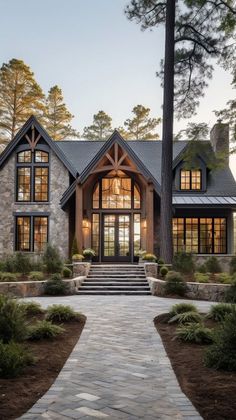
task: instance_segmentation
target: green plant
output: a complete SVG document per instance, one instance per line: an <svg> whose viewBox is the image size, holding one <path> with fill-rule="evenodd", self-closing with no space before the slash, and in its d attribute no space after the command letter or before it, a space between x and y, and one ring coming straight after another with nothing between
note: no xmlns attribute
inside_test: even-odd
<svg viewBox="0 0 236 420"><path fill-rule="evenodd" d="M20 374L27 365L32 364L34 360L32 356L23 346L18 343L12 341L6 344L0 341L0 378L13 378Z"/></svg>
<svg viewBox="0 0 236 420"><path fill-rule="evenodd" d="M236 303L236 279L233 275L232 283L231 281L231 285L225 292L225 301L231 303Z"/></svg>
<svg viewBox="0 0 236 420"><path fill-rule="evenodd" d="M60 305L55 304L49 307L48 306L47 312L46 319L53 322L65 322L73 320L78 319L78 318L80 314L74 311L70 306Z"/></svg>
<svg viewBox="0 0 236 420"><path fill-rule="evenodd" d="M187 312L179 313L173 316L168 322L171 323L187 324L192 323L196 323L201 322L201 316L198 312L194 311L189 311Z"/></svg>
<svg viewBox="0 0 236 420"><path fill-rule="evenodd" d="M31 271L29 275L29 279L33 281L40 281L44 280L44 274L42 272L38 271Z"/></svg>
<svg viewBox="0 0 236 420"><path fill-rule="evenodd" d="M141 249L139 250L134 254L140 258L142 258L144 254L145 255L146 254L146 250L143 250Z"/></svg>
<svg viewBox="0 0 236 420"><path fill-rule="evenodd" d="M192 323L188 325L184 325L176 329L176 337L180 339L185 342L189 342L199 344L211 344L213 340L213 335L211 329L207 328L201 323Z"/></svg>
<svg viewBox="0 0 236 420"><path fill-rule="evenodd" d="M214 256L208 257L205 263L206 271L214 274L215 273L220 273L222 271L221 268L218 258Z"/></svg>
<svg viewBox="0 0 236 420"><path fill-rule="evenodd" d="M180 273L173 271L169 271L167 274L165 279L166 281L164 288L165 295L166 294L176 294L181 296L185 296L184 295L186 291L186 284L183 279Z"/></svg>
<svg viewBox="0 0 236 420"><path fill-rule="evenodd" d="M230 274L226 273L219 273L217 276L217 280L221 283L227 284L231 284L232 278L232 276Z"/></svg>
<svg viewBox="0 0 236 420"><path fill-rule="evenodd" d="M75 254L72 256L72 260L74 261L79 260L77 261L82 261L85 257L83 255L79 254Z"/></svg>
<svg viewBox="0 0 236 420"><path fill-rule="evenodd" d="M30 259L28 255L22 252L16 252L15 255L15 271L23 274L24 275L28 274L30 272L31 268L31 263Z"/></svg>
<svg viewBox="0 0 236 420"><path fill-rule="evenodd" d="M143 253L142 259L148 261L152 262L156 262L157 261L157 257L153 254L149 253L145 253L144 255Z"/></svg>
<svg viewBox="0 0 236 420"><path fill-rule="evenodd" d="M40 258L38 257L36 261L32 260L31 261L31 271L34 272L44 272L45 270L45 264L44 266L42 258Z"/></svg>
<svg viewBox="0 0 236 420"><path fill-rule="evenodd" d="M162 277L165 277L167 275L168 271L169 271L167 267L163 265L160 269L160 273Z"/></svg>
<svg viewBox="0 0 236 420"><path fill-rule="evenodd" d="M47 244L47 246L43 255L43 261L46 267L46 271L49 273L61 273L63 266L63 264L57 248L49 244Z"/></svg>
<svg viewBox="0 0 236 420"><path fill-rule="evenodd" d="M16 282L18 279L18 277L16 273L6 272L0 272L0 281L3 282Z"/></svg>
<svg viewBox="0 0 236 420"><path fill-rule="evenodd" d="M78 248L76 236L74 236L71 249L71 257L74 255L79 253Z"/></svg>
<svg viewBox="0 0 236 420"><path fill-rule="evenodd" d="M157 262L158 262L158 265L164 265L165 263L163 259L161 258L159 258Z"/></svg>
<svg viewBox="0 0 236 420"><path fill-rule="evenodd" d="M60 326L55 325L51 322L46 320L41 320L43 321L39 321L34 325L30 326L28 329L28 339L34 341L32 340L52 339L64 332L64 329Z"/></svg>
<svg viewBox="0 0 236 420"><path fill-rule="evenodd" d="M25 311L26 315L34 315L41 314L45 312L44 310L39 303L31 301L29 302L22 302L21 304Z"/></svg>
<svg viewBox="0 0 236 420"><path fill-rule="evenodd" d="M3 259L2 271L9 272L11 272L12 273L16 271L15 266L15 256L13 255L8 255L10 256L6 256L4 260Z"/></svg>
<svg viewBox="0 0 236 420"><path fill-rule="evenodd" d="M94 250L90 248L87 248L83 250L83 255L84 257L88 257L90 258L95 257L96 254Z"/></svg>
<svg viewBox="0 0 236 420"><path fill-rule="evenodd" d="M206 273L207 271L205 264L202 264L196 267L196 271L200 273Z"/></svg>
<svg viewBox="0 0 236 420"><path fill-rule="evenodd" d="M194 277L196 282L201 283L208 283L209 281L210 275L207 273L202 273L196 272L195 274L194 272Z"/></svg>
<svg viewBox="0 0 236 420"><path fill-rule="evenodd" d="M173 265L173 269L182 273L186 274L190 274L194 272L195 266L192 255L191 253L181 252L174 254Z"/></svg>
<svg viewBox="0 0 236 420"><path fill-rule="evenodd" d="M227 315L231 314L234 306L228 303L218 303L220 304L212 305L209 312L207 316L208 317L215 320L216 321L223 321Z"/></svg>
<svg viewBox="0 0 236 420"><path fill-rule="evenodd" d="M236 273L236 256L233 256L230 262L230 273L232 274Z"/></svg>
<svg viewBox="0 0 236 420"><path fill-rule="evenodd" d="M197 308L194 304L188 303L183 303L185 302L181 303L180 303L173 305L169 313L170 313L171 317L172 316L182 313L189 312L198 312Z"/></svg>
<svg viewBox="0 0 236 420"><path fill-rule="evenodd" d="M63 272L63 277L66 278L71 278L72 276L72 271L67 267L63 267L62 274Z"/></svg>
<svg viewBox="0 0 236 420"><path fill-rule="evenodd" d="M23 305L16 300L4 295L0 295L0 339L3 343L7 343L11 341L11 340L18 341L25 339L27 330L26 318L26 314Z"/></svg>
<svg viewBox="0 0 236 420"><path fill-rule="evenodd" d="M68 293L68 285L66 282L62 281L61 276L59 273L55 273L55 274L51 276L51 278L44 283L44 293L47 295L64 295Z"/></svg>
<svg viewBox="0 0 236 420"><path fill-rule="evenodd" d="M227 315L224 321L221 323L219 328L215 330L213 338L213 343L206 352L205 357L205 362L207 366L217 369L223 369L229 371L236 371L236 327L235 329L236 321L236 308L234 307L231 314Z"/></svg>

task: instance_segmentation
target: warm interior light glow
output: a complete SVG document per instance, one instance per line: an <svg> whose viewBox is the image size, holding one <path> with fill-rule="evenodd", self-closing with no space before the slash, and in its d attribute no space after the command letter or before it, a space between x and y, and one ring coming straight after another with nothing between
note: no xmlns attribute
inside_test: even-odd
<svg viewBox="0 0 236 420"><path fill-rule="evenodd" d="M83 218L83 225L82 223L83 228L89 228L89 221L86 217L84 220Z"/></svg>
<svg viewBox="0 0 236 420"><path fill-rule="evenodd" d="M143 228L146 229L147 227L147 221L145 218L143 221Z"/></svg>
<svg viewBox="0 0 236 420"><path fill-rule="evenodd" d="M116 177L115 177L112 182L112 193L115 195L120 195L121 191L121 182L120 178Z"/></svg>

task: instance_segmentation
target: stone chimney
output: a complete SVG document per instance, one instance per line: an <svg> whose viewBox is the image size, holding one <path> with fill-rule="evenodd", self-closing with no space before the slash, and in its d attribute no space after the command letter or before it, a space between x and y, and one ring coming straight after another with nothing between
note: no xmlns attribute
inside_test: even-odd
<svg viewBox="0 0 236 420"><path fill-rule="evenodd" d="M229 124L225 124L223 123L219 120L213 127L211 130L210 135L210 139L213 149L216 153L225 154L225 161L228 166L229 162Z"/></svg>

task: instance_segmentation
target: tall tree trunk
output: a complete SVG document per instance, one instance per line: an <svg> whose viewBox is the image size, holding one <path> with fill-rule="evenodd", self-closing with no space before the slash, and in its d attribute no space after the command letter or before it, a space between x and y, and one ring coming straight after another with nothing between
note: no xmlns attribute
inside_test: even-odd
<svg viewBox="0 0 236 420"><path fill-rule="evenodd" d="M175 39L175 14L176 0L167 0L166 15L165 53L164 74L164 90L163 113L162 151L162 165L161 188L161 256L166 263L172 263L173 256L172 231L172 171L173 149L173 127L174 77L174 61Z"/></svg>

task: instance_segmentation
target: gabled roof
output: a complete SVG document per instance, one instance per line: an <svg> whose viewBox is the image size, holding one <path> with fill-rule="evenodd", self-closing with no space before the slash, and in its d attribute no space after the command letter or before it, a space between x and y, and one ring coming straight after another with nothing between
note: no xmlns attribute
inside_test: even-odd
<svg viewBox="0 0 236 420"><path fill-rule="evenodd" d="M45 141L55 153L57 156L63 163L71 174L75 177L78 175L76 170L63 152L58 146L57 142L53 141L41 125L36 118L32 115L18 132L14 138L7 146L3 152L0 156L0 169L12 152L28 131L31 127L33 125L41 135Z"/></svg>

